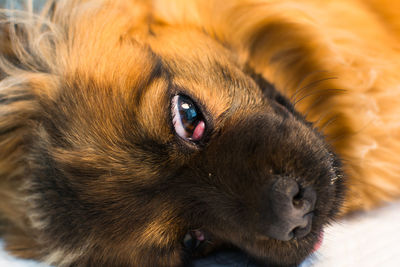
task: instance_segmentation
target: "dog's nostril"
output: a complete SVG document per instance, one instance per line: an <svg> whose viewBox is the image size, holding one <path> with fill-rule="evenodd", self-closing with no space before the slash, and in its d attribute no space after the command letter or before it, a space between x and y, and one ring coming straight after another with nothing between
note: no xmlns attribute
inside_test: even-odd
<svg viewBox="0 0 400 267"><path fill-rule="evenodd" d="M269 208L267 218L269 217L267 235L273 238L286 241L291 239L294 237L300 238L306 235L311 231L313 211L317 199L316 192L310 186L302 189L294 179L287 177L281 177L273 184L269 191Z"/></svg>
<svg viewBox="0 0 400 267"><path fill-rule="evenodd" d="M304 202L302 198L302 196L300 193L298 194L294 197L292 202L294 207L298 208L302 206Z"/></svg>
<svg viewBox="0 0 400 267"><path fill-rule="evenodd" d="M316 192L310 187L306 187L298 197L293 199L293 206L297 209L304 211L304 214L310 212L314 209L316 201L317 195L316 197Z"/></svg>
<svg viewBox="0 0 400 267"><path fill-rule="evenodd" d="M299 226L293 229L291 235L295 238L301 238L307 235L311 230L312 222L312 218L313 214L311 212L304 217L306 224L305 226Z"/></svg>
<svg viewBox="0 0 400 267"><path fill-rule="evenodd" d="M292 203L294 207L294 208L299 209L311 211L313 210L315 205L316 199L316 194L314 190L310 187L305 187L307 188L299 190L299 191L293 198Z"/></svg>
<svg viewBox="0 0 400 267"><path fill-rule="evenodd" d="M313 210L316 200L316 193L312 187L307 187L303 189L298 184L294 179L287 177L281 177L273 184L271 189L270 194L272 202L279 202L284 206L288 206L295 209L304 211L303 215ZM276 203L275 206L277 205L280 206L280 204Z"/></svg>

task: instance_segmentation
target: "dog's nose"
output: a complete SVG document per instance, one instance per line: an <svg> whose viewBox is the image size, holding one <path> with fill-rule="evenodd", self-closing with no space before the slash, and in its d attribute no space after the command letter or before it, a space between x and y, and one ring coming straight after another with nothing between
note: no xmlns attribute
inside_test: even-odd
<svg viewBox="0 0 400 267"><path fill-rule="evenodd" d="M294 179L287 177L280 177L270 188L268 194L268 207L267 223L268 225L266 235L275 239L286 241L290 240L294 238L299 238L303 237L309 233L311 229L313 212L316 200L316 192L310 186L302 189Z"/></svg>

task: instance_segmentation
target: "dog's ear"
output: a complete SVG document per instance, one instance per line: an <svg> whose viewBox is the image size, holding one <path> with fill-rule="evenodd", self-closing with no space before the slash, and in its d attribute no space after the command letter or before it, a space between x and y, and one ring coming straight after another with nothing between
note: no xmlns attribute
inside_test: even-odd
<svg viewBox="0 0 400 267"><path fill-rule="evenodd" d="M179 0L172 3L165 1L158 1L154 7L154 15L155 19L164 23L173 25L178 24L195 25L214 38L231 49L235 54L242 65L248 65L257 73L261 74L278 87L283 84L290 90L295 88L303 77L313 71L325 69L319 62L318 58L324 53L323 45L319 46L323 41L320 36L315 34L315 30L310 25L306 23L308 14L294 7L284 6L279 2L262 2L254 0L240 1L232 1L228 4L221 5L218 1L187 1ZM192 16L186 16L190 12Z"/></svg>
<svg viewBox="0 0 400 267"><path fill-rule="evenodd" d="M0 196L2 200L0 204L1 222L0 231L4 232L3 238L7 241L6 246L8 250L21 257L37 258L40 249L33 239L26 235L23 229L29 229L29 222L21 219L26 212L21 187L24 179L29 174L27 160L27 153L31 144L36 121L42 114L39 102L39 98L51 98L56 93L53 89L58 87L50 69L51 60L49 47L52 41L50 35L42 34L46 27L38 28L28 23L28 18L19 18L17 13L14 18L9 18L4 14L0 14L0 138L0 175L1 179Z"/></svg>

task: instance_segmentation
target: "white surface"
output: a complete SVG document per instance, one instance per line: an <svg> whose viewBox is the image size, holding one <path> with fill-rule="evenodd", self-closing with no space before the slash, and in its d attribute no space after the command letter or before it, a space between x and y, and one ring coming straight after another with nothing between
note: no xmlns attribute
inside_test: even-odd
<svg viewBox="0 0 400 267"><path fill-rule="evenodd" d="M3 247L4 245L2 241L0 243L1 248L0 251L0 267L44 267L45 265L37 263L33 261L23 260L15 258L11 256L6 252L4 251Z"/></svg>
<svg viewBox="0 0 400 267"><path fill-rule="evenodd" d="M400 201L376 210L356 216L352 218L344 220L333 225L325 230L324 242L321 249L300 266L303 267L400 267ZM27 261L16 259L9 255L2 249L0 249L0 267L43 267L43 265L31 261ZM0 242L0 246L4 245Z"/></svg>
<svg viewBox="0 0 400 267"><path fill-rule="evenodd" d="M304 267L308 266L319 267L400 267L400 201L373 211L359 215L349 219L344 220L326 229L323 244L319 251L301 266Z"/></svg>

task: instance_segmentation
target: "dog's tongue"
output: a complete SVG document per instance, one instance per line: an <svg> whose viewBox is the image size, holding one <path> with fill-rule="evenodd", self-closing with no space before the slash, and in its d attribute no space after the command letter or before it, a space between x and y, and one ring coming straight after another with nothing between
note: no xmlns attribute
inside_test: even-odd
<svg viewBox="0 0 400 267"><path fill-rule="evenodd" d="M319 235L318 241L315 244L313 248L313 252L314 252L320 249L321 246L323 242L323 238L324 234L322 230Z"/></svg>
<svg viewBox="0 0 400 267"><path fill-rule="evenodd" d="M185 236L183 242L184 246L189 249L193 250L199 247L200 244L205 241L205 233L200 230L190 230Z"/></svg>
<svg viewBox="0 0 400 267"><path fill-rule="evenodd" d="M200 241L204 241L205 239L204 233L202 231L198 230L193 230L192 232L195 238Z"/></svg>

